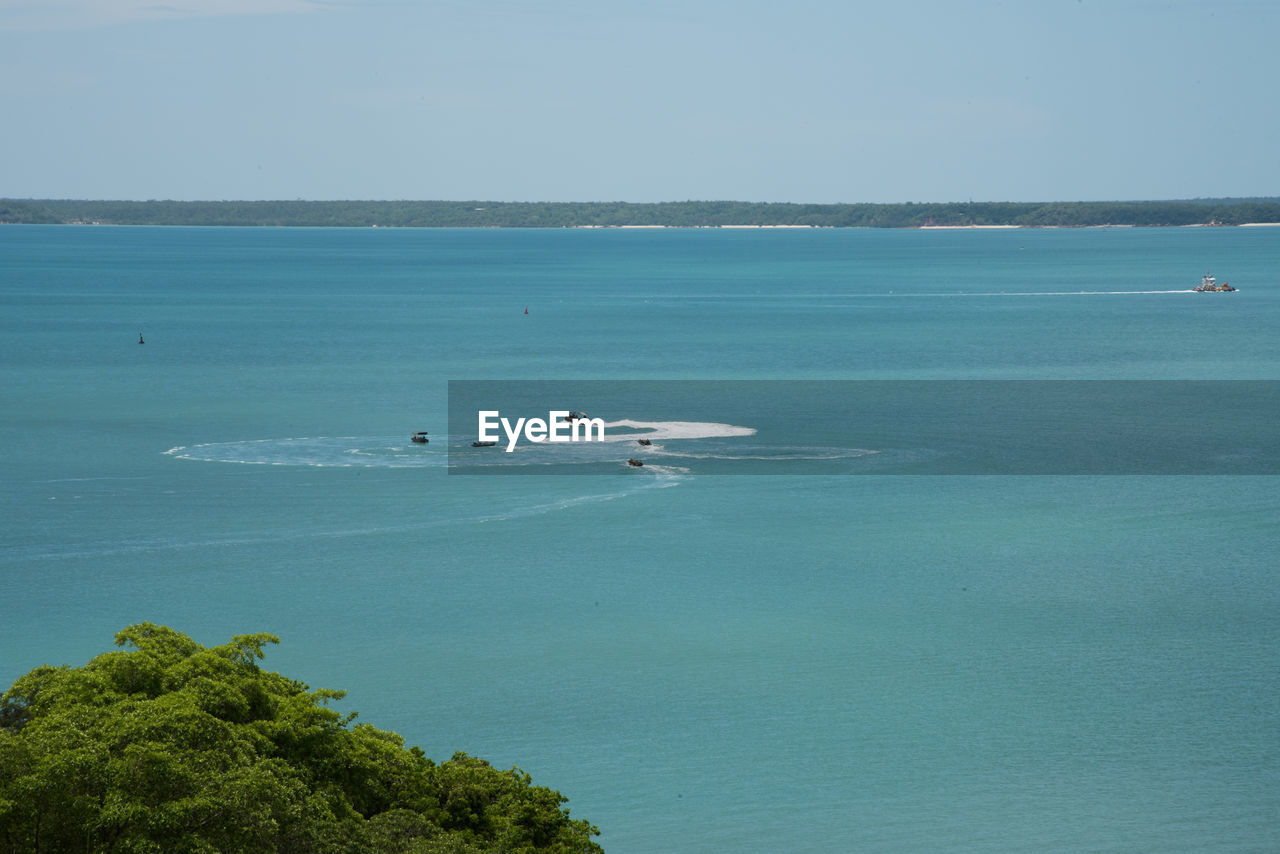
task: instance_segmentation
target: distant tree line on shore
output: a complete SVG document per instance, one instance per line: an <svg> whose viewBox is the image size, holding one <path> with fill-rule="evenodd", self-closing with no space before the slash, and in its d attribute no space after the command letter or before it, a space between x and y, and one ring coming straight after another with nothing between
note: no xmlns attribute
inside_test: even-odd
<svg viewBox="0 0 1280 854"><path fill-rule="evenodd" d="M698 201L651 203L591 202L375 201L110 201L0 199L0 223L212 226L538 228L651 226L685 227L778 226L905 228L935 226L1002 226L1047 227L1231 225L1252 222L1280 222L1280 198L1234 198L1163 201L1071 202L1030 203L980 202L868 204L817 204Z"/></svg>

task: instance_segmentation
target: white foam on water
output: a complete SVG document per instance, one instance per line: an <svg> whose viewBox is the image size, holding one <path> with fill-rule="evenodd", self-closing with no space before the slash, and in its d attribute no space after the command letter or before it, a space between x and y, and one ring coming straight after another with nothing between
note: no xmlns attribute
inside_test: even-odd
<svg viewBox="0 0 1280 854"><path fill-rule="evenodd" d="M576 442L563 445L544 443L519 445L516 453L480 453L472 456L469 448L462 449L465 455L453 462L470 467L512 471L616 462L619 467L675 482L691 473L677 462L701 460L768 463L842 461L875 455L879 451L855 448L745 444L700 444L697 440L749 437L758 433L754 428L717 422L673 421L648 421L622 419L606 423L605 441ZM440 436L434 445L412 445L393 437L291 437L208 443L173 447L163 453L176 459L249 465L354 468L447 468L450 462L447 436ZM627 466L625 457L614 457L619 445L644 438L655 444L627 449L646 463L639 467Z"/></svg>
<svg viewBox="0 0 1280 854"><path fill-rule="evenodd" d="M209 443L171 448L163 453L178 459L239 464L326 467L377 467L382 468L443 467L447 464L446 437L442 437L433 449L430 444L418 445L385 437L348 437L290 437Z"/></svg>
<svg viewBox="0 0 1280 854"><path fill-rule="evenodd" d="M0 546L0 565L25 564L35 561L77 559L119 555L182 551L192 549L252 546L271 543L354 538L475 524L485 524L546 514L581 506L626 498L646 491L676 486L685 479L686 470L664 466L648 466L631 471L649 474L625 481L622 487L600 492L581 493L535 504L520 504L516 498L509 499L515 505L505 509L491 510L478 515L467 512L382 525L283 532L265 536L260 534L242 535L231 533L221 536L185 538L156 538L87 543L47 543L24 545ZM610 483L611 487L620 482L616 480Z"/></svg>
<svg viewBox="0 0 1280 854"><path fill-rule="evenodd" d="M489 516L468 521L483 522L492 522L541 515L582 505L600 503L624 498L646 490L665 488L678 485L684 476L674 472L655 472L659 476L632 480L625 489L603 493L596 493L573 496L545 503L521 506Z"/></svg>
<svg viewBox="0 0 1280 854"><path fill-rule="evenodd" d="M700 459L777 462L794 461L832 461L852 459L881 453L877 450L849 448L784 446L772 447L767 450L758 450L754 448L745 448L738 452L731 453L721 452L700 452L681 450L669 450L662 446L655 446L650 449L661 456L688 459Z"/></svg>
<svg viewBox="0 0 1280 854"><path fill-rule="evenodd" d="M1179 294L1194 293L1194 289L1175 289L1173 290L1127 290L1093 291L1088 290L1053 292L969 292L922 294L917 296L943 297L952 296L979 296L984 297L1007 296L1079 296L1114 295L1171 294Z"/></svg>
<svg viewBox="0 0 1280 854"><path fill-rule="evenodd" d="M774 449L757 455L750 446L736 453L686 446L677 452L661 441L735 438L756 435L756 428L717 422L620 419L604 422L606 430L603 443L597 440L569 443L562 445L523 443L514 454L479 454L472 459L469 448L459 449L468 455L457 461L465 465L497 469L607 464L619 445L646 438L655 444L635 448L636 455L656 455L671 458L744 460L819 459L838 459L851 454L832 450L824 456L818 449ZM243 440L174 446L162 454L181 460L272 466L403 468L446 468L449 464L450 444L448 435L439 435L429 444L414 444L398 437L309 436ZM690 473L687 468L670 464L628 468L624 457L615 460L621 467L648 473L651 481L673 486Z"/></svg>
<svg viewBox="0 0 1280 854"><path fill-rule="evenodd" d="M146 478L142 476L100 476L98 477L84 477L58 478L41 480L32 482L45 483L62 483L85 482L115 481L132 480L145 480Z"/></svg>
<svg viewBox="0 0 1280 854"><path fill-rule="evenodd" d="M627 419L604 422L606 442L632 441L643 438L652 439L690 439L723 438L755 435L757 431L753 428L714 422L668 421L642 421ZM609 434L608 429L621 427L644 431L633 433L617 433Z"/></svg>
<svg viewBox="0 0 1280 854"><path fill-rule="evenodd" d="M1043 291L1020 292L1012 291L989 292L945 291L904 291L886 290L870 292L818 292L788 293L784 298L774 294L749 293L745 294L713 293L681 294L664 294L646 302L681 301L776 301L784 299L788 301L827 299L853 302L872 299L930 298L960 296L1055 296L1080 295L1166 294L1195 293L1192 288L1173 289L1119 290L1086 290L1053 292ZM621 296L617 299L631 299L631 296Z"/></svg>
<svg viewBox="0 0 1280 854"><path fill-rule="evenodd" d="M643 466L638 468L638 472L655 476L657 479L656 488L664 488L676 485L690 473L690 469L686 467L656 464L646 462Z"/></svg>

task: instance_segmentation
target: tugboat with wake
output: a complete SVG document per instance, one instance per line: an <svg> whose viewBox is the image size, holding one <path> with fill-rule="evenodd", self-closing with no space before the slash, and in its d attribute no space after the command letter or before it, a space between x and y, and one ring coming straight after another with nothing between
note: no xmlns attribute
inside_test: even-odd
<svg viewBox="0 0 1280 854"><path fill-rule="evenodd" d="M1220 285L1217 284L1214 276L1210 275L1205 275L1202 279L1201 284L1193 289L1196 292L1234 292L1238 290L1225 281Z"/></svg>

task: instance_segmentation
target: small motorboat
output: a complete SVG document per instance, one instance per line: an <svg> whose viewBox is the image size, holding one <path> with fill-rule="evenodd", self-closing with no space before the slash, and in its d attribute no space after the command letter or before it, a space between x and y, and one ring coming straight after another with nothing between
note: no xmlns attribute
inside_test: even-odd
<svg viewBox="0 0 1280 854"><path fill-rule="evenodd" d="M629 458L627 462L629 466L636 467L641 467L645 464L640 460L632 458Z"/></svg>
<svg viewBox="0 0 1280 854"><path fill-rule="evenodd" d="M651 446L652 442L648 439L638 439L637 441L639 445L644 446Z"/></svg>
<svg viewBox="0 0 1280 854"><path fill-rule="evenodd" d="M472 447L492 447L498 444L494 441L477 441L472 443Z"/></svg>
<svg viewBox="0 0 1280 854"><path fill-rule="evenodd" d="M411 437L411 442L415 443L424 444L429 442L427 431L416 431Z"/></svg>

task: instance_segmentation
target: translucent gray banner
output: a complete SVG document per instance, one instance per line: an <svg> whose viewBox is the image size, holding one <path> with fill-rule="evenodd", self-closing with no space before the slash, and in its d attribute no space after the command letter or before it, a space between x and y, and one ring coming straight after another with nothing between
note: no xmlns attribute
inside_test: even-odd
<svg viewBox="0 0 1280 854"><path fill-rule="evenodd" d="M618 381L486 380L449 382L449 431L446 442L449 473L519 475L649 474L1184 475L1272 475L1280 473L1280 381Z"/></svg>

